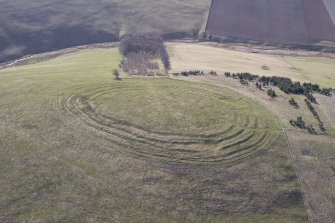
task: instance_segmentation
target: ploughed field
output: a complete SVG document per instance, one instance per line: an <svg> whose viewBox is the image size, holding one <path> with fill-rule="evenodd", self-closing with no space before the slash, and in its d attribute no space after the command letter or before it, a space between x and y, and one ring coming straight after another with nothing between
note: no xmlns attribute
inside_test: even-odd
<svg viewBox="0 0 335 223"><path fill-rule="evenodd" d="M19 58L24 55L44 52L48 52L73 46L96 43L118 41L121 36L128 33L151 32L156 32L161 34L168 38L177 38L192 35L193 30L199 30L203 23L205 15L208 11L210 0L185 0L181 1L175 0L163 0L159 1L143 0L138 0L134 2L133 0L110 0L106 1L96 0L74 0L70 1L60 0L56 1L52 0L11 0L13 1L0 0L0 63L13 59Z"/></svg>
<svg viewBox="0 0 335 223"><path fill-rule="evenodd" d="M293 44L312 44L324 41L335 41L335 26L332 19L334 19L334 6L330 1L300 0L256 0L252 1L246 0L213 0L209 15L206 31L209 33L216 34L250 40L256 40L276 43Z"/></svg>
<svg viewBox="0 0 335 223"><path fill-rule="evenodd" d="M112 69L117 68L121 59L117 49L91 49L64 55L49 61L0 70L0 77L0 187L0 222L34 221L39 222L55 221L64 222L296 222L306 222L306 213L303 205L302 196L284 135L277 118L259 104L234 91L221 87L162 78L124 78L120 81L113 79Z"/></svg>
<svg viewBox="0 0 335 223"><path fill-rule="evenodd" d="M323 1L332 19L334 24L335 24L335 2L332 0L325 0Z"/></svg>

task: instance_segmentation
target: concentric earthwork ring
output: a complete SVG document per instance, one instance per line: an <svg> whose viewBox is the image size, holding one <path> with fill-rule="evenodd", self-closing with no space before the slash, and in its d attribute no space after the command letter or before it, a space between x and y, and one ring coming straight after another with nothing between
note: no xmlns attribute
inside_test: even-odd
<svg viewBox="0 0 335 223"><path fill-rule="evenodd" d="M102 85L93 89L86 89L61 101L60 105L63 110L70 113L94 132L101 138L113 144L112 148L117 148L124 152L142 157L176 162L202 164L221 164L228 163L248 157L255 154L263 149L268 148L278 134L278 129L270 128L269 123L271 120L262 118L262 112L257 110L257 106L253 105L250 101L243 99L245 104L244 109L249 107L250 111L235 107L229 100L222 109L226 109L229 114L224 116L224 121L221 128L216 127L213 131L197 132L192 133L173 131L165 131L149 128L144 125L115 117L109 114L102 113L97 110L97 106L95 100L100 97L112 94L131 93L138 91L142 91L145 87L141 86L114 86ZM217 89L203 88L196 85L181 89L174 85L165 84L161 86L155 86L162 91L173 88L175 92L179 90L181 95L187 92L209 98L213 97L213 101L218 100L225 100L227 92L221 92ZM242 100L237 97L233 100Z"/></svg>

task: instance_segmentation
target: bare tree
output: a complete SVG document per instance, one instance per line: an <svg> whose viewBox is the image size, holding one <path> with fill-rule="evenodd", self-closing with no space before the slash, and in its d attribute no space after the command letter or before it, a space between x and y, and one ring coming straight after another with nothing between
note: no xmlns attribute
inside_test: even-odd
<svg viewBox="0 0 335 223"><path fill-rule="evenodd" d="M115 80L120 80L120 74L118 69L113 69L113 71L112 72Z"/></svg>

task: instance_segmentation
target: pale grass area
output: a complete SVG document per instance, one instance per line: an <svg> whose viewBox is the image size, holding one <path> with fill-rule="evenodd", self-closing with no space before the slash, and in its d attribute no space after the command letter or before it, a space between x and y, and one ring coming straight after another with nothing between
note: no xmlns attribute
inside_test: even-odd
<svg viewBox="0 0 335 223"><path fill-rule="evenodd" d="M213 70L219 72L248 72L260 75L271 76L275 75L289 77L298 81L306 81L307 79L295 68L284 60L281 56L235 51L211 46L207 46L199 44L177 43L169 43L168 48L171 58L172 67L171 72L176 72L184 70L201 70L208 71ZM268 69L264 69L265 65Z"/></svg>
<svg viewBox="0 0 335 223"><path fill-rule="evenodd" d="M285 57L285 61L286 61L293 66L307 79L314 83L317 83L325 87L335 87L335 59L330 58L318 57Z"/></svg>

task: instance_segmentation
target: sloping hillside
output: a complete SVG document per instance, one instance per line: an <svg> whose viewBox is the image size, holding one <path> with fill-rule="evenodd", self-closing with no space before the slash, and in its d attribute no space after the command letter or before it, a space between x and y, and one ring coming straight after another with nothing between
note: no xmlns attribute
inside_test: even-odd
<svg viewBox="0 0 335 223"><path fill-rule="evenodd" d="M108 49L87 49L64 55L49 61L0 70L0 222L106 222L135 223L141 222L182 223L188 222L197 223L270 223L306 223L307 219L300 188L284 135L275 116L261 105L237 92L224 87L162 78L124 78L114 81L111 71L118 67L121 57L116 48Z"/></svg>

